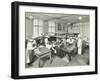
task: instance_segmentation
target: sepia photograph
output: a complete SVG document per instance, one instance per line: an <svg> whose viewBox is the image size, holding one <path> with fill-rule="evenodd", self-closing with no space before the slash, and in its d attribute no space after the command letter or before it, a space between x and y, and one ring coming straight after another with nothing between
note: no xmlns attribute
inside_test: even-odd
<svg viewBox="0 0 100 81"><path fill-rule="evenodd" d="M90 42L89 44L90 36L89 38L90 28L90 17L89 15L79 14L65 14L53 13L49 13L25 12L25 68L38 68L55 67L62 67L75 66L79 66L86 65L88 66L90 61L89 54L90 56L89 50Z"/></svg>

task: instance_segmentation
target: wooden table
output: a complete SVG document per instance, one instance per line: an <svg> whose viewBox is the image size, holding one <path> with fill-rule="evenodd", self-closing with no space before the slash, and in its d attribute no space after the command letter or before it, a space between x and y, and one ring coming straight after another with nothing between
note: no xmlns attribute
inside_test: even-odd
<svg viewBox="0 0 100 81"><path fill-rule="evenodd" d="M39 67L43 67L44 64L41 59L48 56L50 60L50 64L52 59L51 58L51 52L48 48L44 47L40 47L42 48L39 48L40 53L35 55L38 57L39 63L38 62ZM41 65L41 63L42 63L42 64Z"/></svg>

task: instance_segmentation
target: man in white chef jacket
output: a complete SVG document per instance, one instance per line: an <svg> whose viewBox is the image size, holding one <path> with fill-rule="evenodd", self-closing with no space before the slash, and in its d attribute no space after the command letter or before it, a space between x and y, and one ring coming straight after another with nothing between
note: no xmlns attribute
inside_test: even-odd
<svg viewBox="0 0 100 81"><path fill-rule="evenodd" d="M36 43L34 39L34 41L31 39L30 39L27 44L27 50L26 59L26 63L31 64L33 60L32 61L33 57L32 58L33 55L33 51L36 47L37 46L32 47L34 46L32 45Z"/></svg>
<svg viewBox="0 0 100 81"><path fill-rule="evenodd" d="M81 55L82 53L82 40L80 35L78 35L77 43L78 51L78 55Z"/></svg>

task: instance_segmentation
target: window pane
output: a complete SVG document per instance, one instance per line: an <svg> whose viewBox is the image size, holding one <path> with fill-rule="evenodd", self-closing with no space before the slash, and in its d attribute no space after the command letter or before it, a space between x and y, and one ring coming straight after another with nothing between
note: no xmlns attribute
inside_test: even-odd
<svg viewBox="0 0 100 81"><path fill-rule="evenodd" d="M39 26L43 26L43 20L39 20Z"/></svg>
<svg viewBox="0 0 100 81"><path fill-rule="evenodd" d="M55 32L55 28L51 28L51 32Z"/></svg>
<svg viewBox="0 0 100 81"><path fill-rule="evenodd" d="M33 21L33 36L35 37L40 36L43 31L43 20L41 19L36 19L36 17Z"/></svg>
<svg viewBox="0 0 100 81"><path fill-rule="evenodd" d="M34 31L38 30L38 27L34 27L33 29Z"/></svg>
<svg viewBox="0 0 100 81"><path fill-rule="evenodd" d="M38 19L34 19L33 21L33 25L38 25Z"/></svg>
<svg viewBox="0 0 100 81"><path fill-rule="evenodd" d="M39 32L42 32L42 28L39 28Z"/></svg>
<svg viewBox="0 0 100 81"><path fill-rule="evenodd" d="M48 24L49 28L48 29L49 32L55 32L56 23L53 21L49 21Z"/></svg>
<svg viewBox="0 0 100 81"><path fill-rule="evenodd" d="M48 28L48 31L51 32L51 28Z"/></svg>

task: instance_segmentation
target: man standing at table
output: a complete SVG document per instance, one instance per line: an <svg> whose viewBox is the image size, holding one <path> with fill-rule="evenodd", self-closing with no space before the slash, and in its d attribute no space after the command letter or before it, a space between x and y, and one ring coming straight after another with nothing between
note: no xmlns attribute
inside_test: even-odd
<svg viewBox="0 0 100 81"><path fill-rule="evenodd" d="M33 54L34 56L33 51L33 50L37 47L32 45L35 44L35 39L34 41L31 39L30 38L27 44L27 52L26 57L27 55L26 59L26 63L29 65L31 65L33 62Z"/></svg>
<svg viewBox="0 0 100 81"><path fill-rule="evenodd" d="M78 49L78 55L81 55L82 53L82 40L80 35L78 35L77 45Z"/></svg>

